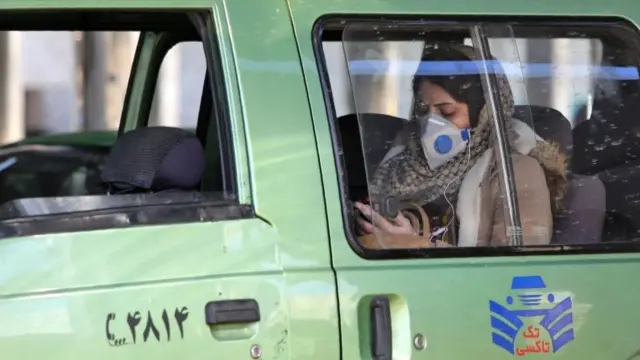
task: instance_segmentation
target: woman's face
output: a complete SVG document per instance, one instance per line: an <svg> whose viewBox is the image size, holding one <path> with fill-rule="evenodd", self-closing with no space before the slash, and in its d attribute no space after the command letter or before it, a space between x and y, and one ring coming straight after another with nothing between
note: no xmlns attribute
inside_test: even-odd
<svg viewBox="0 0 640 360"><path fill-rule="evenodd" d="M420 87L417 96L417 101L416 112L418 116L424 116L430 113L436 114L442 116L461 129L470 127L469 109L467 104L458 102L443 88L427 81L423 81Z"/></svg>

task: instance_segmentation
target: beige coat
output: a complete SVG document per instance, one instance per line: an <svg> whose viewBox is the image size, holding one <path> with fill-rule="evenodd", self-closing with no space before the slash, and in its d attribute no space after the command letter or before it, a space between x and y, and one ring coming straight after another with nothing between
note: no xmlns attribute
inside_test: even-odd
<svg viewBox="0 0 640 360"><path fill-rule="evenodd" d="M543 169L535 159L526 155L514 154L512 160L515 182L517 190L517 200L522 228L523 240L524 245L543 245L549 243L553 232L553 219L551 208L549 190L546 183ZM508 241L505 216L507 214L505 196L501 193L498 174L494 173L491 177L484 180L480 185L480 195L481 209L479 213L479 222L477 239L475 244L468 244L478 246L494 246L509 245Z"/></svg>
<svg viewBox="0 0 640 360"><path fill-rule="evenodd" d="M524 245L540 245L549 244L553 233L553 209L560 207L566 188L565 159L555 144L544 141L528 126L520 121L514 120L514 129L519 136L512 144L512 161L517 199L522 229L523 241ZM505 217L506 213L506 200L501 190L499 175L495 165L494 150L488 150L466 174L460 188L456 210L460 224L459 246L490 246L508 245L508 241Z"/></svg>

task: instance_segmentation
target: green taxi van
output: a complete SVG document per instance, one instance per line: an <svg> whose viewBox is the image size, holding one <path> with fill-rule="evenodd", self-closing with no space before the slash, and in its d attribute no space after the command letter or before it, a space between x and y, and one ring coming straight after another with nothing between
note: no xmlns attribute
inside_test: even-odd
<svg viewBox="0 0 640 360"><path fill-rule="evenodd" d="M6 31L140 31L117 138L87 192L54 196L12 197L0 205L0 359L222 359L389 360L549 358L584 360L640 359L640 37L640 2L620 0L450 1L380 0L179 0L5 0L0 3L0 27ZM353 207L373 190L372 179L390 184L399 179L396 173L380 179L375 170L396 150L394 143L413 122L419 105L411 84L420 72L429 76L473 76L482 82L483 113L492 135L487 155L495 165L494 178L501 206L491 213L477 206L483 194L458 198L457 209L468 219L502 217L504 224L491 235L506 241L481 243L467 225L445 246L429 238L405 244L383 245L394 237L376 229L368 246L359 226L364 216ZM188 41L201 43L207 64L196 131L147 125L161 60L174 45ZM536 205L550 206L551 200L528 191L543 180L527 179L510 155L518 145L511 142L511 117L524 131L517 139L555 145L564 189L550 228L531 227L525 215ZM474 60L421 61L425 48L451 46L473 50ZM375 208L384 214L398 208L393 199Z"/></svg>

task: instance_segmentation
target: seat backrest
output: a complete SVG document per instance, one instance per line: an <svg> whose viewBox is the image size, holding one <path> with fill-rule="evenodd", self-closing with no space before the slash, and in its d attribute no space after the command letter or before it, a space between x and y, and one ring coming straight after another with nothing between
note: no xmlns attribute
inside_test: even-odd
<svg viewBox="0 0 640 360"><path fill-rule="evenodd" d="M574 174L569 171L568 176L569 184L567 194L564 200L564 207L554 219L554 232L551 243L566 244L579 244L599 242L601 237L606 214L606 194L604 185L598 177ZM573 141L571 125L569 121L563 114L556 110L542 106L516 106L516 118L520 119L533 126L538 135L548 141L556 142L569 157L572 153Z"/></svg>
<svg viewBox="0 0 640 360"><path fill-rule="evenodd" d="M405 125L407 120L389 115L370 113L363 114L349 114L338 118L336 125L339 131L342 147L343 156L345 163L347 180L352 200L361 199L367 195L367 173L365 169L365 160L370 173L376 168L390 149L391 145L397 134ZM366 137L364 150L361 137L361 126Z"/></svg>
<svg viewBox="0 0 640 360"><path fill-rule="evenodd" d="M640 85L633 75L629 78L622 74L619 76L594 76L593 81L591 110L588 118L576 125L573 130L574 154L571 160L574 171L583 174L595 175L617 167L624 166L629 162L635 162L640 156L640 139L637 135L640 129L637 119L640 112ZM621 49L617 46L603 44L601 66L614 68L620 66L631 69L637 70L637 58L632 49Z"/></svg>
<svg viewBox="0 0 640 360"><path fill-rule="evenodd" d="M149 127L133 130L125 133L118 138L105 162L101 177L102 181L107 185L109 193L114 194L169 191L194 191L198 189L204 170L205 159L202 145L195 135L183 129L167 127Z"/></svg>
<svg viewBox="0 0 640 360"><path fill-rule="evenodd" d="M554 235L552 239L552 243L564 244L574 244L597 243L601 241L606 215L606 191L603 182L596 176L592 176L576 174L568 174L569 190L564 201L565 207L556 217L554 224Z"/></svg>

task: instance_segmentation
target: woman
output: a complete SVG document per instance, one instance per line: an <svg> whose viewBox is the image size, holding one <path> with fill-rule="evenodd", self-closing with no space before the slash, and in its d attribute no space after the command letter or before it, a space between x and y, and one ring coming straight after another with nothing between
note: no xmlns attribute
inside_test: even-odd
<svg viewBox="0 0 640 360"><path fill-rule="evenodd" d="M476 74L467 75L415 75L413 83L416 121L411 121L396 139L394 145L375 172L370 184L372 199L392 198L416 205L423 209L437 209L434 217L446 219L439 230L427 221L422 222L422 230L415 224L416 217L405 211L390 219L383 217L366 204L357 201L356 207L363 215L358 221L359 233L364 236L375 234L377 244L364 244L368 247L414 247L416 234L431 240L427 246L451 246L442 240L441 234L455 234L453 243L459 246L484 246L509 245L504 211L505 201L500 189L498 168L493 149L489 108L486 103L480 76ZM557 145L540 139L527 124L513 118L514 100L508 81L503 74L496 74L501 99L498 106L505 120L512 153L511 158L514 173L524 245L541 245L549 243L553 232L553 215L559 208L566 189L565 160ZM461 61L478 60L473 47L454 45L424 50L422 61L447 61ZM442 154L429 131L450 134L444 150L455 150L447 157ZM433 210L428 216L434 218ZM406 235L414 238L410 242Z"/></svg>

